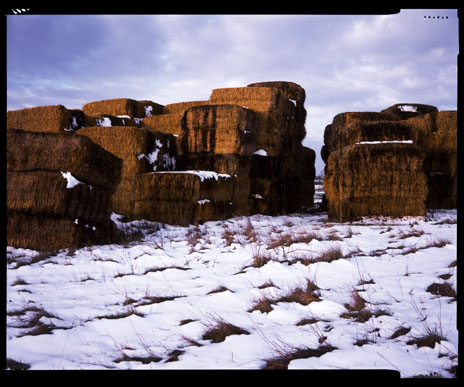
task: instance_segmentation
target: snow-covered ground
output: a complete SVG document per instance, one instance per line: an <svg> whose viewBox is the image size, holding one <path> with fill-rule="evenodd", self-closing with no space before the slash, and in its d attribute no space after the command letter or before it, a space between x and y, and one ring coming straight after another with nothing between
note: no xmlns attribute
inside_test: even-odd
<svg viewBox="0 0 464 387"><path fill-rule="evenodd" d="M252 369L279 367L293 369L389 369L399 371L402 377L425 375L454 376L458 360L457 302L453 293L456 289L456 210L430 212L428 218L408 217L399 219L371 218L355 223L331 223L325 214L270 217L258 215L187 227L180 227L144 222L118 223L119 227L144 237L124 245L109 245L54 252L51 256L24 249L7 248L7 359L11 368L52 369Z"/></svg>

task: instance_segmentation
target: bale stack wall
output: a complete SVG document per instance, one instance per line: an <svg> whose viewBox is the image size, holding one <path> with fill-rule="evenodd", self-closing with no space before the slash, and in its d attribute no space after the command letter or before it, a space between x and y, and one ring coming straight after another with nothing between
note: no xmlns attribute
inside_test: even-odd
<svg viewBox="0 0 464 387"><path fill-rule="evenodd" d="M10 246L35 249L57 249L71 247L80 247L87 244L109 243L115 235L116 229L110 218L112 210L111 195L119 182L122 165L121 160L86 138L73 135L28 131L9 129L7 133L7 242ZM73 185L69 183L72 178L77 179Z"/></svg>
<svg viewBox="0 0 464 387"><path fill-rule="evenodd" d="M312 197L314 189L313 178L302 178L299 169L301 156L304 152L301 142L306 133L304 123L306 116L306 111L304 107L305 93L303 88L293 82L259 82L246 87L217 89L213 90L209 100L211 104L234 104L252 110L255 116L255 125L251 135L255 153L251 156L250 169L250 193L249 206L251 213L261 213L273 215L295 211L300 209L302 205L309 205L313 203ZM314 159L306 158L314 166Z"/></svg>
<svg viewBox="0 0 464 387"><path fill-rule="evenodd" d="M427 183L422 169L423 165L424 154L419 147L412 144L402 144L383 143L379 144L350 145L331 153L328 162L328 173L324 179L324 187L328 203L328 211L329 217L342 221L351 221L363 216L388 216L399 217L408 215L413 216L426 216L426 211Z"/></svg>
<svg viewBox="0 0 464 387"><path fill-rule="evenodd" d="M441 111L437 113L433 112L407 119L405 122L412 126L418 134L419 139L419 143L425 152L424 169L428 182L429 192L427 203L428 208L457 208L457 111Z"/></svg>
<svg viewBox="0 0 464 387"><path fill-rule="evenodd" d="M123 164L121 176L121 182L113 196L113 207L115 212L126 216L132 219L134 218L134 207L132 198L136 189L135 177L139 174L149 173L155 171L165 171L174 170L176 166L176 137L172 135L156 132L152 132L143 128L114 126L116 127L91 127L83 129L79 132L80 135L88 137L94 142L123 160Z"/></svg>
<svg viewBox="0 0 464 387"><path fill-rule="evenodd" d="M371 185L386 184L390 181L401 182L399 177L382 180L376 180L375 176L380 173L386 178L388 169L403 174L405 192L414 193L421 200L426 192L424 208L455 208L457 195L456 151L457 111L439 112L434 106L418 104L397 104L380 112L356 112L342 113L335 116L332 123L326 127L324 135L324 146L321 150L321 155L326 164L326 177L324 181L329 215L335 218L347 220L360 216L375 214L397 216L425 213L425 209L420 211L416 201L413 205L409 199L400 200L395 206L394 201L380 200L383 194L372 190ZM379 202L391 203L383 205L383 214L378 210L379 206L373 202L371 211L358 198L360 194L354 191L346 181L353 181L353 177L347 178L347 172L342 169L347 167L350 172L356 165L359 170L354 169L359 178L360 187L373 195L379 195ZM380 158L374 163L372 157L366 157L364 152L359 158L365 161L364 165L353 163L353 154L360 151L362 146L379 153L378 147L387 147L392 158L399 161L396 170L386 158ZM396 149L395 145L399 150L404 149L405 155L394 155L391 149ZM397 182L390 187L392 197L396 197ZM406 139L413 144L388 144L380 142L404 142ZM370 170L374 177L365 176L362 168ZM403 168L401 164L408 165L414 164L414 168ZM407 147L419 149L411 154ZM415 183L405 175L415 176ZM411 158L408 164L405 157ZM344 157L352 158L344 161ZM420 163L421 171L417 170ZM417 152L423 155L418 157ZM370 203L366 198L365 203ZM425 184L425 188L420 185Z"/></svg>

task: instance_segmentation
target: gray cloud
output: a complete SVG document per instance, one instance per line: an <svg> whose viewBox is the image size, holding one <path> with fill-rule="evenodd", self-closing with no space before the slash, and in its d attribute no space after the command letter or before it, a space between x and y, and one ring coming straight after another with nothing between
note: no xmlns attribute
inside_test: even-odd
<svg viewBox="0 0 464 387"><path fill-rule="evenodd" d="M382 16L354 15L329 16L319 15L134 15L120 16L64 15L46 16L20 15L7 17L7 109L60 103L70 108L80 108L84 103L99 99L123 97L152 100L163 104L182 101L208 99L212 88L240 86L253 82L272 80L289 80L300 84L307 92L307 136L303 143L312 146L319 154L324 128L336 114L345 111L380 110L398 102L415 102L431 104L441 109L457 109L457 79L458 27L456 10L407 10L395 15ZM427 19L429 14L449 19ZM323 167L318 154L318 171Z"/></svg>

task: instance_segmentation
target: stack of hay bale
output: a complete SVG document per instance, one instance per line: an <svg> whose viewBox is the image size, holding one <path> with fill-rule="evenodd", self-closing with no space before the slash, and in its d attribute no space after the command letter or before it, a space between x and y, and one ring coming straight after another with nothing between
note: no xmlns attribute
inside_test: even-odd
<svg viewBox="0 0 464 387"><path fill-rule="evenodd" d="M7 129L7 243L11 246L35 249L56 249L111 242L115 235L115 229L110 217L112 212L111 197L120 179L121 160L86 138L62 133L53 133Z"/></svg>
<svg viewBox="0 0 464 387"><path fill-rule="evenodd" d="M303 106L305 98L305 90L296 84L291 82L264 82L251 84L246 87L214 89L209 100L210 104L234 104L252 111L254 117L254 128L249 130L253 153L250 158L250 171L248 176L250 183L249 209L251 213L261 213L273 215L290 212L300 209L302 205L311 206L313 202L314 184L314 167L315 153L311 149L303 147L301 143L306 134L304 124L306 112Z"/></svg>
<svg viewBox="0 0 464 387"><path fill-rule="evenodd" d="M457 208L457 111L439 111L435 108L424 109L424 105L399 104L387 109L395 114L399 114L403 120L414 128L416 133L415 140L418 145L425 151L424 170L428 183L428 194L426 202L427 208L437 209L440 208ZM397 107L399 106L404 109L404 106L411 106L406 113Z"/></svg>
<svg viewBox="0 0 464 387"><path fill-rule="evenodd" d="M72 138L87 138L122 160L120 183L112 188L112 210L130 219L144 219L182 225L254 213L275 214L291 212L313 204L315 152L300 143L306 134L304 125L306 114L304 107L305 91L297 84L290 82L264 82L237 88L214 89L208 101L181 102L163 106L152 102L121 98L91 102L84 105L81 110L68 110L62 105L32 108L8 112L8 127L33 131L51 131L65 133Z"/></svg>
<svg viewBox="0 0 464 387"><path fill-rule="evenodd" d="M86 136L99 145L119 158L123 161L121 180L113 196L113 204L114 212L124 215L131 219L135 219L139 217L134 207L134 201L133 197L137 191L137 184L135 179L137 175L154 171L163 171L175 169L176 157L176 139L174 136L162 133L154 133L144 129L132 126L112 126L110 127L89 127L81 129L76 134Z"/></svg>
<svg viewBox="0 0 464 387"><path fill-rule="evenodd" d="M410 104L398 104L379 112L351 112L338 114L326 128L324 135L324 145L320 153L326 164L326 175L324 179L324 186L327 202L327 209L330 217L342 221L349 221L364 216L386 215L384 216L426 215L426 204L429 200L432 187L426 171L426 161L431 150L423 145L428 142L423 135L428 129L420 130L418 122L424 122L424 117L430 120L437 115L436 108L428 105ZM424 123L424 128L428 125Z"/></svg>

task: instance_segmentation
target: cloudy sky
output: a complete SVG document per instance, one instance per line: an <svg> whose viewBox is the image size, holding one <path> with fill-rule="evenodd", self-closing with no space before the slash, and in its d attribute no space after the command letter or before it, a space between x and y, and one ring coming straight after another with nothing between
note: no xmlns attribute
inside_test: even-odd
<svg viewBox="0 0 464 387"><path fill-rule="evenodd" d="M61 104L69 108L80 108L87 102L104 99L125 97L140 100L147 99L162 104L195 100L207 100L213 88L243 86L258 81L283 80L296 82L306 90L307 135L303 143L317 151L316 171L324 169L319 153L325 127L337 113L349 111L379 111L396 103L411 102L430 104L444 110L457 109L458 16L456 10L431 9L423 10L413 9L390 15L109 15L45 15L23 14L7 16L7 110L43 105Z"/></svg>

